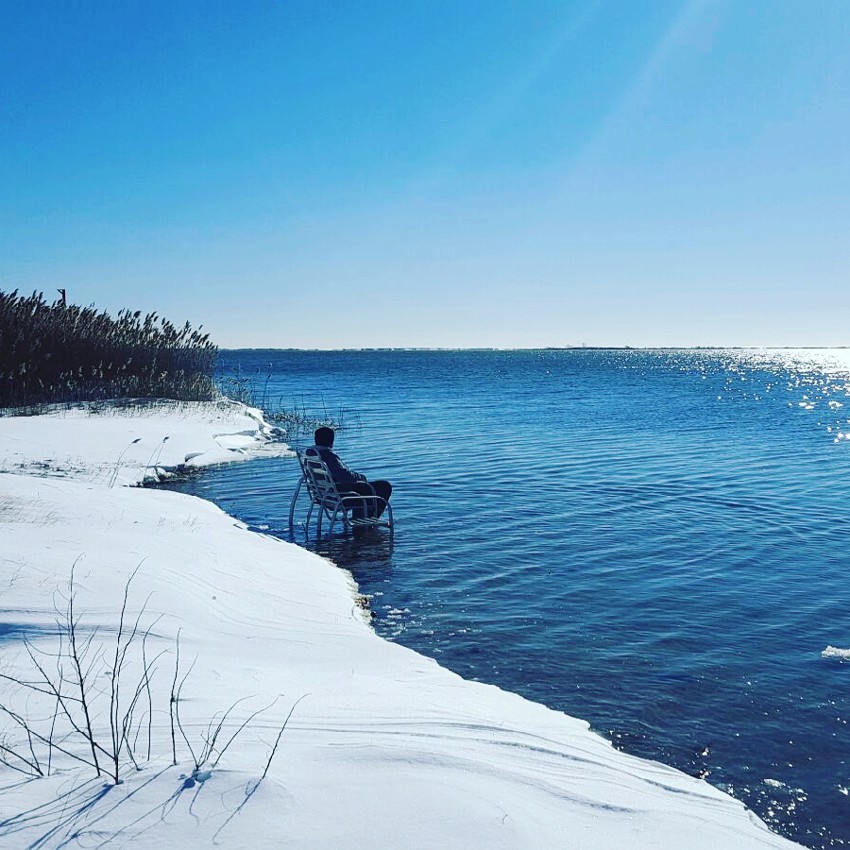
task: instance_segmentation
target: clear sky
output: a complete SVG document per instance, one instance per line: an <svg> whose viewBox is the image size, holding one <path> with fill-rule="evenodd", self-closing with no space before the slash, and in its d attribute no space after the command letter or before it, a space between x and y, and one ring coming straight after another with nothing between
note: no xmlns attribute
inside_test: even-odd
<svg viewBox="0 0 850 850"><path fill-rule="evenodd" d="M358 0L354 2L26 2L0 3L0 289L43 290L51 300L60 286L75 303L153 311L204 326L223 347L655 345L850 345L850 0Z"/></svg>

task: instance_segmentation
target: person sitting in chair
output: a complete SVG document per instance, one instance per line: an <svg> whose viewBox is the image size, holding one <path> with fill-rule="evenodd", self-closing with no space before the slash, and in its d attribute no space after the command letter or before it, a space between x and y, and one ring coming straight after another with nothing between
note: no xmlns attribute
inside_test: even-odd
<svg viewBox="0 0 850 850"><path fill-rule="evenodd" d="M392 486L389 481L382 480L368 481L365 475L350 469L333 450L335 434L334 430L328 427L320 427L315 432L314 436L315 444L314 448L325 463L339 490L353 492L367 496L377 495L383 501L369 502L369 506L376 505L377 510L376 517L380 517L389 501L392 491Z"/></svg>

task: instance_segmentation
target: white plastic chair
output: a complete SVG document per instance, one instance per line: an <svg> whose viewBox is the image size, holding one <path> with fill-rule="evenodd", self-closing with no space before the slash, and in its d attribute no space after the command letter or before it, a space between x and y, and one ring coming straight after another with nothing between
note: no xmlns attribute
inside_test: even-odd
<svg viewBox="0 0 850 850"><path fill-rule="evenodd" d="M392 538L394 531L392 506L377 494L365 495L352 491L340 491L327 466L314 447L296 449L302 473L291 500L289 516L289 531L293 535L295 507L302 489L306 489L309 505L305 527L307 533L314 508L318 509L316 528L317 537L321 535L324 517L329 520L328 533L332 536L334 524L340 519L346 531L361 527L387 527ZM384 510L380 518L376 515L382 506Z"/></svg>

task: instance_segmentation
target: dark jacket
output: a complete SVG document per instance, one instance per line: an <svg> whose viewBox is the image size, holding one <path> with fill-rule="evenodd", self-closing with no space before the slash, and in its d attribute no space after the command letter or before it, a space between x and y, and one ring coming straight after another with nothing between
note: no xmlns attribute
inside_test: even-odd
<svg viewBox="0 0 850 850"><path fill-rule="evenodd" d="M365 481L365 476L350 469L331 448L321 446L314 446L313 449L315 449L327 466L330 473L337 485L350 485L358 481Z"/></svg>

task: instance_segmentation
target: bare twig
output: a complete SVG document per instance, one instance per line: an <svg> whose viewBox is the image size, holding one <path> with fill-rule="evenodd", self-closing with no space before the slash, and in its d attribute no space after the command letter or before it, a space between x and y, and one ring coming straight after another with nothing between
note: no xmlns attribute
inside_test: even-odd
<svg viewBox="0 0 850 850"><path fill-rule="evenodd" d="M261 780L265 779L267 775L274 757L277 751L283 733L291 717L299 703L310 694L304 694L294 703L283 723L279 731L272 749L270 753L262 775Z"/></svg>
<svg viewBox="0 0 850 850"><path fill-rule="evenodd" d="M172 764L177 765L175 724L176 704L177 697L176 692L180 661L180 637L181 631L179 628L176 637L176 652L174 673L169 702L170 727L172 746Z"/></svg>
<svg viewBox="0 0 850 850"><path fill-rule="evenodd" d="M174 711L177 727L180 731L181 735L189 750L196 768L198 764L198 760L191 743L185 731L181 720L180 709L182 690L188 677L191 673L197 660L196 658L191 664L189 669L182 679L173 698Z"/></svg>
<svg viewBox="0 0 850 850"><path fill-rule="evenodd" d="M0 711L8 716L22 729L30 734L37 740L46 745L51 746L58 751L74 759L95 768L94 763L63 747L39 733L37 730L33 729L26 719L16 712L0 703Z"/></svg>
<svg viewBox="0 0 850 850"><path fill-rule="evenodd" d="M216 758L210 766L214 769L229 747L238 736L251 721L260 714L268 710L274 706L280 697L279 695L268 705L253 712L236 730L217 754Z"/></svg>
<svg viewBox="0 0 850 850"><path fill-rule="evenodd" d="M33 754L31 758L22 755L14 748L9 746L0 739L0 763L4 764L10 768L19 772L32 776L36 775L43 776L44 774L37 758ZM14 759L27 767L25 768L9 759ZM32 740L28 735L30 744L30 750L32 753Z"/></svg>
<svg viewBox="0 0 850 850"><path fill-rule="evenodd" d="M74 605L75 592L74 587L74 570L77 562L72 566L69 587L69 597L67 615L67 627L71 650L71 659L76 671L81 704L85 720L86 737L89 742L94 766L98 776L102 773L98 760L95 740L88 701L88 696L85 676L82 670L77 642L77 622L75 618Z"/></svg>

